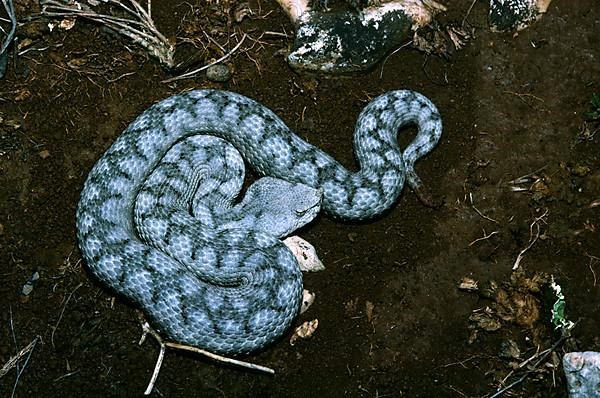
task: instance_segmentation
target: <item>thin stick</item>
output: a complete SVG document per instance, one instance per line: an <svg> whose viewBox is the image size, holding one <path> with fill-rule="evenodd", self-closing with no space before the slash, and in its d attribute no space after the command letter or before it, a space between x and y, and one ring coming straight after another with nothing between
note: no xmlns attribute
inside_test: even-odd
<svg viewBox="0 0 600 398"><path fill-rule="evenodd" d="M521 184L525 183L530 182L529 177L535 176L535 175L544 170L547 166L548 165L544 165L544 166L530 173L523 176L517 178L508 182L508 184Z"/></svg>
<svg viewBox="0 0 600 398"><path fill-rule="evenodd" d="M524 381L531 373L533 373L549 354L553 352L566 338L566 336L562 336L548 349L536 355L541 356L539 360L518 379L512 383L501 389L488 398L496 398L503 394L510 389Z"/></svg>
<svg viewBox="0 0 600 398"><path fill-rule="evenodd" d="M18 365L19 360L28 353L34 349L40 336L36 336L36 338L30 342L27 346L22 349L15 355L10 358L0 369L0 378L7 374L11 369ZM23 367L20 371L21 374Z"/></svg>
<svg viewBox="0 0 600 398"><path fill-rule="evenodd" d="M390 57L402 49L412 44L414 40L410 40L410 41L402 45L396 49L391 53L383 60L380 72L380 74L379 78L382 79L383 71L385 64Z"/></svg>
<svg viewBox="0 0 600 398"><path fill-rule="evenodd" d="M54 341L54 335L61 321L68 303L75 292L77 290L84 284L79 282L79 286L78 284L73 291L71 291L67 298L59 316L59 318L56 323L56 324L52 329L51 337L51 341L53 348L55 348Z"/></svg>
<svg viewBox="0 0 600 398"><path fill-rule="evenodd" d="M489 234L486 235L485 230L483 230L484 234L484 236L480 238L476 239L469 244L469 246L471 246L477 242L488 239L492 236L500 232L498 231L494 231Z"/></svg>
<svg viewBox="0 0 600 398"><path fill-rule="evenodd" d="M472 207L474 211L476 211L478 215L485 219L493 222L499 224L499 221L496 220L484 214L478 209L476 208L474 204L473 197L472 193L470 191L469 195L471 207Z"/></svg>
<svg viewBox="0 0 600 398"><path fill-rule="evenodd" d="M161 63L169 68L173 68L173 62L174 48L167 38L158 31L151 17L151 6L149 0L147 10L134 0L129 0L130 7L123 2L114 0L106 0L107 3L120 8L127 14L131 15L135 19L117 17L112 15L100 14L88 6L82 9L76 8L80 3L71 4L63 1L53 0L44 0L42 3L42 15L56 17L79 17L88 19L108 26L116 31L120 34L129 38L135 43L140 45L150 52L150 54L158 58Z"/></svg>
<svg viewBox="0 0 600 398"><path fill-rule="evenodd" d="M548 209L539 217L534 220L530 226L530 239L529 243L519 254L511 270L515 270L518 268L521 261L525 254L535 243L539 237L540 232L539 221L543 219L548 213ZM533 236L533 229L535 225L536 231L535 236Z"/></svg>
<svg viewBox="0 0 600 398"><path fill-rule="evenodd" d="M599 260L600 262L600 258L597 257L589 254L589 253L586 252L585 254L590 260L588 264L589 268L592 273L593 277L593 286L595 287L597 282L596 278L596 274L593 267Z"/></svg>
<svg viewBox="0 0 600 398"><path fill-rule="evenodd" d="M15 34L17 23L14 7L13 0L2 0L2 3L9 19L3 21L10 22L10 27L8 31L1 29L5 36L4 39L0 45L0 78L4 77L7 69L8 63L8 53L7 49L12 42Z"/></svg>
<svg viewBox="0 0 600 398"><path fill-rule="evenodd" d="M160 335L149 326L148 322L142 322L142 336L139 343L140 345L144 342L147 335L149 334L160 344L160 350L151 379L144 393L145 395L149 395L152 391L159 374L167 347L194 352L195 353L203 355L216 361L263 372L270 374L276 373L273 369L263 366L221 356L199 348L180 344L174 342L164 341Z"/></svg>
<svg viewBox="0 0 600 398"><path fill-rule="evenodd" d="M210 67L223 61L232 55L242 44L247 36L245 33L242 38L235 47L226 54L220 58L215 61L197 69L183 74L175 77L163 80L162 83L168 83L179 80L186 79L192 77L198 73Z"/></svg>
<svg viewBox="0 0 600 398"><path fill-rule="evenodd" d="M156 362L154 370L149 383L145 391L144 390L144 395L150 395L154 387L154 385L158 377L162 364L166 350L166 345L160 341L159 342L160 348L159 355Z"/></svg>
<svg viewBox="0 0 600 398"><path fill-rule="evenodd" d="M473 0L467 12L462 21L461 26L464 27L466 21L472 10L474 6L477 1L478 0Z"/></svg>
<svg viewBox="0 0 600 398"><path fill-rule="evenodd" d="M14 328L12 310L12 308L9 304L10 321L10 325L11 333L13 341L15 347L15 351L17 351L17 355L19 350L15 332ZM17 387L21 372L20 372L18 360L15 365L16 367L16 376L11 395L11 398L14 396Z"/></svg>
<svg viewBox="0 0 600 398"><path fill-rule="evenodd" d="M5 39L2 43L0 50L0 54L4 53L7 48L11 43L13 39L17 24L16 17L12 0L2 0L2 3L9 18L11 25L9 32L6 35Z"/></svg>

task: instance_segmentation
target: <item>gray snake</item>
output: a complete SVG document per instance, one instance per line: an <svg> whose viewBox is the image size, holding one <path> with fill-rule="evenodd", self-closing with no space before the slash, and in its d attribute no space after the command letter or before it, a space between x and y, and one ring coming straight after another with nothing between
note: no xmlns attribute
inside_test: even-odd
<svg viewBox="0 0 600 398"><path fill-rule="evenodd" d="M405 181L418 193L422 185L414 170L414 162L434 148L442 135L441 117L433 104L422 95L411 91L388 92L372 100L358 117L354 135L354 147L360 171L350 172L330 156L294 134L277 115L262 105L242 95L219 90L196 90L173 96L150 107L134 120L92 168L83 188L77 211L77 229L80 248L90 270L100 281L141 308L162 334L178 342L225 354L247 353L262 348L282 335L297 315L301 300L302 278L295 258L279 238L312 220L321 206L332 217L349 221L370 219L388 210L399 197ZM240 204L232 202L240 186L223 188L231 178L241 181L238 168L233 167L224 178L217 171L242 161L230 153L230 144L256 172L264 177L253 184ZM417 124L417 135L403 151L397 140L398 129L407 124ZM253 227L264 216L263 226ZM202 136L214 137L208 140L196 139Z"/></svg>

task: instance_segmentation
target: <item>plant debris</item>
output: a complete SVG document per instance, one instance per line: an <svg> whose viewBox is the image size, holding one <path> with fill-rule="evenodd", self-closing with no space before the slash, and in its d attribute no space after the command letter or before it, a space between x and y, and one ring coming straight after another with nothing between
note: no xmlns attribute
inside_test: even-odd
<svg viewBox="0 0 600 398"><path fill-rule="evenodd" d="M301 325L295 328L294 332L290 339L290 345L295 345L295 342L299 339L307 339L311 337L317 329L318 325L318 319L313 319L315 320L305 322Z"/></svg>

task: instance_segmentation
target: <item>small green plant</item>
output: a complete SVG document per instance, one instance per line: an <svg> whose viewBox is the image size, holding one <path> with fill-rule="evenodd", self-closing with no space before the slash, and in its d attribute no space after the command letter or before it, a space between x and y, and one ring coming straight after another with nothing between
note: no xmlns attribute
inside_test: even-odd
<svg viewBox="0 0 600 398"><path fill-rule="evenodd" d="M574 323L566 318L565 307L566 309L566 304L564 295L563 295L561 286L556 283L552 275L551 287L554 293L556 300L551 311L552 315L551 321L555 326L556 329L562 328L565 332L571 329L576 325Z"/></svg>
<svg viewBox="0 0 600 398"><path fill-rule="evenodd" d="M596 122L600 122L600 94L598 93L592 93L592 98L590 102L592 108L591 112L587 112L586 115L588 119L588 121Z"/></svg>

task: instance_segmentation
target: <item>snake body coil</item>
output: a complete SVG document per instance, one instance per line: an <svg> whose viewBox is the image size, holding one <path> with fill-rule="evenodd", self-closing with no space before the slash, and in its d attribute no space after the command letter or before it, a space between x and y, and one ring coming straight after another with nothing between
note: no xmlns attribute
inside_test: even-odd
<svg viewBox="0 0 600 398"><path fill-rule="evenodd" d="M89 268L98 279L139 306L162 333L171 339L214 352L234 354L254 351L273 341L288 328L298 312L302 289L302 280L295 257L278 238L305 224L315 217L320 205L331 216L346 220L364 220L377 216L392 206L401 192L405 180L417 192L422 185L414 170L415 161L433 149L441 136L441 118L434 105L426 97L411 91L393 91L376 98L360 113L354 135L354 145L360 171L351 173L330 156L298 137L268 108L239 94L214 90L198 90L170 97L145 110L122 134L93 167L84 186L77 211L77 225L80 247ZM217 137L233 146L257 173L274 178L256 182L241 204L233 206L233 200L239 187L231 188L224 177L221 188L211 171L240 161L228 156L227 144L192 141L203 135ZM412 122L419 128L415 138L402 152L396 140L399 128ZM203 169L201 163L216 161Z"/></svg>

